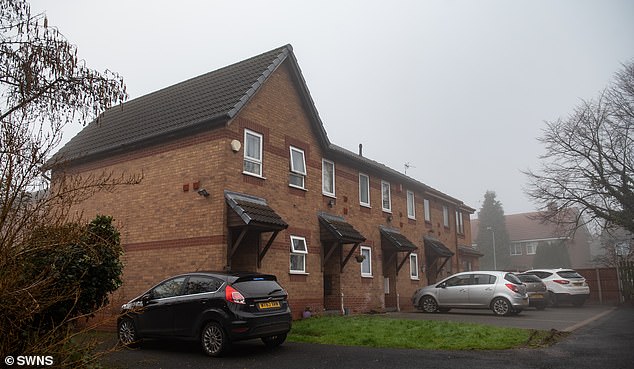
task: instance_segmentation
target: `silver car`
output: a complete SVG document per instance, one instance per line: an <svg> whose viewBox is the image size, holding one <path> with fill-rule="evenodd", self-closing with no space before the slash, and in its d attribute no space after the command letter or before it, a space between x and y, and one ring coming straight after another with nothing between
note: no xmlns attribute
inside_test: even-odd
<svg viewBox="0 0 634 369"><path fill-rule="evenodd" d="M455 274L436 284L424 287L417 290L412 297L412 301L415 307L427 313L439 312L445 312L453 308L491 309L496 315L503 316L519 314L524 308L529 307L529 298L526 291L526 287L513 273L494 271L474 271Z"/></svg>

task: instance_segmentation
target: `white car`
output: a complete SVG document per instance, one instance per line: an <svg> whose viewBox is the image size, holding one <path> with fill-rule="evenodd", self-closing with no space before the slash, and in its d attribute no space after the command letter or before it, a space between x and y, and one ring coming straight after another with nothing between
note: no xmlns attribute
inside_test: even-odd
<svg viewBox="0 0 634 369"><path fill-rule="evenodd" d="M524 272L524 274L532 274L538 276L546 285L548 290L550 303L552 306L556 306L560 303L565 302L570 302L575 306L582 306L588 298L590 294L590 290L585 278L572 269L563 269L535 269Z"/></svg>

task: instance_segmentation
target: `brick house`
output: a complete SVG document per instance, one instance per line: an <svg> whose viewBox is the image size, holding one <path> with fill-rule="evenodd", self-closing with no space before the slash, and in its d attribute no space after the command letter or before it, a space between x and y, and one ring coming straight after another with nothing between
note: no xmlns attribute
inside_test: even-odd
<svg viewBox="0 0 634 369"><path fill-rule="evenodd" d="M248 270L275 274L289 293L289 300L296 318L307 305L314 311L341 310L352 312L382 311L396 308L413 309L410 298L415 289L459 269L461 256L477 264L477 255L457 251L471 244L469 217L475 210L454 198L368 158L330 143L290 45L285 46L129 101L103 113L99 122L89 124L54 156L53 182L62 173L86 176L101 173L144 173L140 184L97 193L76 208L88 217L98 214L113 214L120 227L125 254L124 284L113 298L114 306L135 296L169 275L196 270Z"/></svg>
<svg viewBox="0 0 634 369"><path fill-rule="evenodd" d="M592 238L589 232L585 227L581 227L571 236L554 223L541 220L539 212L530 212L509 215L505 215L505 221L506 229L509 235L510 245L507 245L511 263L504 268L508 270L520 271L543 267L535 264L535 258L539 247L561 242L566 246L570 260L570 268L587 268L593 266L590 248L592 242ZM471 223L473 241L477 238L479 222L476 218Z"/></svg>

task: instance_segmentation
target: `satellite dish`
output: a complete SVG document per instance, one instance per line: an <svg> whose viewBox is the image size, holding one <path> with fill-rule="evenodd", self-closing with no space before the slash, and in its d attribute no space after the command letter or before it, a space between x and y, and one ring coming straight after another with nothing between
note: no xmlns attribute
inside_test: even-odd
<svg viewBox="0 0 634 369"><path fill-rule="evenodd" d="M240 141L233 139L230 144L231 146L232 151L237 152L241 149L241 145Z"/></svg>

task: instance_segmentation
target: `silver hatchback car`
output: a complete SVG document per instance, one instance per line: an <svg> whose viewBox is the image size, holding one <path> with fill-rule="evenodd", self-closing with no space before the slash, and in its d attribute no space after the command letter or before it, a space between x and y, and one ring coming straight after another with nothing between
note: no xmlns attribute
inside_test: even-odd
<svg viewBox="0 0 634 369"><path fill-rule="evenodd" d="M427 313L431 313L436 311L445 312L453 308L491 309L496 315L503 316L519 314L524 308L529 307L529 298L526 291L526 287L513 273L494 271L473 271L455 274L436 284L424 287L417 290L412 297L412 301L415 307Z"/></svg>

